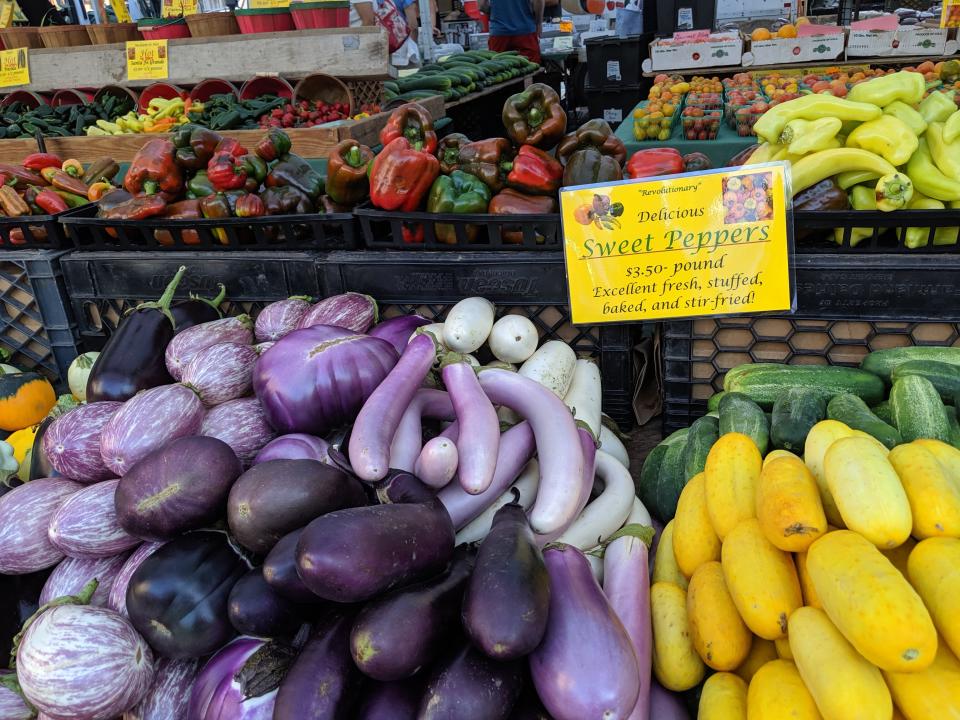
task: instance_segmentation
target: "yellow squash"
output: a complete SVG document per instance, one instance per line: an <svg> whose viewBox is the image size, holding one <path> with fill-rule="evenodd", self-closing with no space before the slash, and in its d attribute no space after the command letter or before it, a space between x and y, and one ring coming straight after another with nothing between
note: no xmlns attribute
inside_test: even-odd
<svg viewBox="0 0 960 720"><path fill-rule="evenodd" d="M876 446L878 450L887 456L889 452L888 448L875 438L867 433L856 429L852 429L853 436L855 437L867 439Z"/></svg>
<svg viewBox="0 0 960 720"><path fill-rule="evenodd" d="M789 639L786 635L785 637L777 638L774 642L778 657L781 659L790 660L794 660L790 646Z"/></svg>
<svg viewBox="0 0 960 720"><path fill-rule="evenodd" d="M753 677L748 688L747 715L748 720L822 720L813 698L805 686L797 669L792 661L777 659L762 666Z"/></svg>
<svg viewBox="0 0 960 720"><path fill-rule="evenodd" d="M747 685L742 678L735 674L726 672L719 672L710 676L703 685L698 710L697 720L747 720Z"/></svg>
<svg viewBox="0 0 960 720"><path fill-rule="evenodd" d="M825 420L815 424L809 432L805 441L804 454L804 461L816 480L823 508L828 521L832 525L836 527L844 527L842 518L827 484L823 463L828 449L837 439L854 436L853 430L843 423L833 420Z"/></svg>
<svg viewBox="0 0 960 720"><path fill-rule="evenodd" d="M770 641L786 635L788 618L793 611L802 605L801 589L792 558L789 554L778 549L767 540L756 518L742 521L729 535L722 546L721 560L727 587L742 618L752 632Z"/></svg>
<svg viewBox="0 0 960 720"><path fill-rule="evenodd" d="M844 636L866 659L884 670L895 672L917 672L932 663L937 644L937 635L931 618L920 597L896 568L873 544L855 532L840 530L827 534L813 544L808 552L807 567L826 613Z"/></svg>
<svg viewBox="0 0 960 720"><path fill-rule="evenodd" d="M826 520L814 477L804 463L797 458L785 457L764 465L760 477L757 498L757 518L767 539L779 549L789 552L800 552L806 550L812 542L826 532Z"/></svg>
<svg viewBox="0 0 960 720"><path fill-rule="evenodd" d="M919 542L909 556L908 565L908 577L929 611L940 634L955 654L960 654L960 539L950 538L931 538Z"/></svg>
<svg viewBox="0 0 960 720"><path fill-rule="evenodd" d="M908 499L912 517L912 535L919 539L934 537L947 537L960 538L960 484L954 482L933 453L917 442L896 446L888 455L888 459L899 477Z"/></svg>
<svg viewBox="0 0 960 720"><path fill-rule="evenodd" d="M663 687L676 692L687 690L698 685L705 673L705 666L692 644L686 608L686 593L676 584L660 582L651 587L651 609L653 640L653 654L652 663L654 675Z"/></svg>
<svg viewBox="0 0 960 720"><path fill-rule="evenodd" d="M756 516L756 495L762 461L759 451L751 438L741 433L726 433L715 442L708 454L704 471L707 507L713 527L721 540L741 521Z"/></svg>
<svg viewBox="0 0 960 720"><path fill-rule="evenodd" d="M691 577L699 566L706 562L720 560L720 541L711 523L706 504L704 473L699 473L688 481L681 493L673 523L673 547L675 560L680 570L687 578Z"/></svg>
<svg viewBox="0 0 960 720"><path fill-rule="evenodd" d="M803 461L800 457L790 451L782 449L776 449L769 452L764 459L762 465L765 469L767 465L775 460L787 457Z"/></svg>
<svg viewBox="0 0 960 720"><path fill-rule="evenodd" d="M749 653L744 661L736 670L736 674L749 684L753 676L759 668L769 662L778 658L775 643L757 636L753 636L751 648Z"/></svg>
<svg viewBox="0 0 960 720"><path fill-rule="evenodd" d="M908 559L910 554L918 542L911 537L898 547L887 550L880 551L909 582L908 569Z"/></svg>
<svg viewBox="0 0 960 720"><path fill-rule="evenodd" d="M794 612L789 619L789 638L794 661L806 686L814 697L818 708L826 720L874 720L878 718L890 718L892 711L892 701L880 671L860 655L833 624L822 610L805 607Z"/></svg>
<svg viewBox="0 0 960 720"><path fill-rule="evenodd" d="M706 664L715 670L730 671L741 665L750 651L752 636L740 616L727 589L720 563L712 560L700 566L692 576L687 592L687 610L692 642L697 652Z"/></svg>
<svg viewBox="0 0 960 720"><path fill-rule="evenodd" d="M960 450L939 440L933 439L918 439L913 442L929 450L934 455L944 468L951 479L960 486Z"/></svg>
<svg viewBox="0 0 960 720"><path fill-rule="evenodd" d="M937 650L934 662L923 671L910 673L883 672L883 673L895 703L907 720L960 720L960 661L942 641Z"/></svg>
<svg viewBox="0 0 960 720"><path fill-rule="evenodd" d="M904 542L911 533L912 519L909 502L899 477L885 455L871 442L863 438L850 437L838 440L831 445L824 458L824 470L828 485L846 526L860 534L879 548L893 548Z"/></svg>
<svg viewBox="0 0 960 720"><path fill-rule="evenodd" d="M818 595L807 570L807 552L803 552L794 554L794 560L801 588L804 605L816 608L821 608L822 606Z"/></svg>
<svg viewBox="0 0 960 720"><path fill-rule="evenodd" d="M676 563L673 547L674 521L670 520L664 528L661 534L654 561L651 583L664 582L674 583L683 589L687 588L688 580L682 573Z"/></svg>

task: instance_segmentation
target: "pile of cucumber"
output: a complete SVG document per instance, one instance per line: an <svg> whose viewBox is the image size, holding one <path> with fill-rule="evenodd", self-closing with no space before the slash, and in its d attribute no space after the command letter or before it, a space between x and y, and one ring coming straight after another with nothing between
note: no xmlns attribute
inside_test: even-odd
<svg viewBox="0 0 960 720"><path fill-rule="evenodd" d="M442 58L439 62L425 65L414 74L396 80L384 82L384 101L388 103L395 100L405 101L416 100L440 94L449 102L483 89L536 71L541 66L530 61L515 51L498 53L486 50L475 50Z"/></svg>

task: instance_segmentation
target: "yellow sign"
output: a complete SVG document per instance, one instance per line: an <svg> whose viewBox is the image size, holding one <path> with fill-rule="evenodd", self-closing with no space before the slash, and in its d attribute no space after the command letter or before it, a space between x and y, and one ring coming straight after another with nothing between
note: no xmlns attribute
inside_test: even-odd
<svg viewBox="0 0 960 720"><path fill-rule="evenodd" d="M131 17L125 0L111 0L110 3L118 22L123 23L127 23L131 22Z"/></svg>
<svg viewBox="0 0 960 720"><path fill-rule="evenodd" d="M755 313L791 310L793 301L788 183L783 162L764 165L572 188L561 191L561 205L568 281L573 323L585 324Z"/></svg>
<svg viewBox="0 0 960 720"><path fill-rule="evenodd" d="M6 28L10 27L14 17L17 6L14 0L0 0L0 28Z"/></svg>
<svg viewBox="0 0 960 720"><path fill-rule="evenodd" d="M161 17L166 18L177 18L199 13L198 0L163 0L161 6Z"/></svg>
<svg viewBox="0 0 960 720"><path fill-rule="evenodd" d="M160 80L168 78L168 48L166 39L139 41L126 41L127 80Z"/></svg>
<svg viewBox="0 0 960 720"><path fill-rule="evenodd" d="M960 0L945 0L942 4L940 27L949 28L960 27Z"/></svg>
<svg viewBox="0 0 960 720"><path fill-rule="evenodd" d="M249 7L252 9L279 8L290 7L290 0L249 0Z"/></svg>
<svg viewBox="0 0 960 720"><path fill-rule="evenodd" d="M30 84L29 63L29 52L27 48L15 48L0 51L0 87L10 87Z"/></svg>

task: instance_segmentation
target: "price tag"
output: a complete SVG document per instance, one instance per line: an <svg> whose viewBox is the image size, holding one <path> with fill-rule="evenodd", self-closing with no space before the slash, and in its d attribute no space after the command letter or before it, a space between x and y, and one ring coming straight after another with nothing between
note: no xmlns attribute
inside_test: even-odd
<svg viewBox="0 0 960 720"><path fill-rule="evenodd" d="M14 19L15 11L17 7L14 0L0 0L0 28L6 28L10 27Z"/></svg>
<svg viewBox="0 0 960 720"><path fill-rule="evenodd" d="M161 17L166 18L177 18L199 13L198 0L163 0L161 7Z"/></svg>
<svg viewBox="0 0 960 720"><path fill-rule="evenodd" d="M126 41L127 80L160 80L168 78L168 48L166 39L139 41Z"/></svg>
<svg viewBox="0 0 960 720"><path fill-rule="evenodd" d="M552 49L556 52L567 52L573 50L573 37L569 35L561 36L553 38L553 44Z"/></svg>
<svg viewBox="0 0 960 720"><path fill-rule="evenodd" d="M620 81L621 77L620 64L619 60L611 60L606 62L606 76L607 80L613 80Z"/></svg>
<svg viewBox="0 0 960 720"><path fill-rule="evenodd" d="M249 6L251 9L266 8L280 8L289 7L290 3L290 0L249 0Z"/></svg>
<svg viewBox="0 0 960 720"><path fill-rule="evenodd" d="M0 51L0 87L10 87L30 84L29 63L29 52L27 48L15 48Z"/></svg>
<svg viewBox="0 0 960 720"><path fill-rule="evenodd" d="M606 108L603 112L603 119L609 123L620 123L623 118L623 113L621 108Z"/></svg>
<svg viewBox="0 0 960 720"><path fill-rule="evenodd" d="M599 184L566 189L560 193L566 265L573 323L588 324L793 311L795 299L792 265L792 225L788 222L789 194L785 163L772 164L670 176L640 181Z"/></svg>

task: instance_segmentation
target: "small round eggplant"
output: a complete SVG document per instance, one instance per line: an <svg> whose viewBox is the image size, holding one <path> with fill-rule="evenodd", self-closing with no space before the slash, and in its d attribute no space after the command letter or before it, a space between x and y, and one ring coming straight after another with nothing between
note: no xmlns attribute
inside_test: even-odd
<svg viewBox="0 0 960 720"><path fill-rule="evenodd" d="M281 596L264 580L261 568L254 568L237 581L230 593L228 604L228 610L230 621L239 634L267 638L291 634L296 631L303 622L294 603Z"/></svg>

